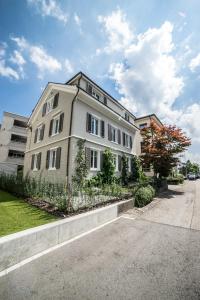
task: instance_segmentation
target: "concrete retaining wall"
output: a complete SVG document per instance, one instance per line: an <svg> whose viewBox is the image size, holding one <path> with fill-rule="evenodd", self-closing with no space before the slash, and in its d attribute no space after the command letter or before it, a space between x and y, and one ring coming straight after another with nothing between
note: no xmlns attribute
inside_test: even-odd
<svg viewBox="0 0 200 300"><path fill-rule="evenodd" d="M133 200L127 200L101 208L65 219L48 224L40 226L13 234L0 238L0 272L32 256L50 248L73 238L79 235L114 219L118 217L119 213L132 207L133 207Z"/></svg>

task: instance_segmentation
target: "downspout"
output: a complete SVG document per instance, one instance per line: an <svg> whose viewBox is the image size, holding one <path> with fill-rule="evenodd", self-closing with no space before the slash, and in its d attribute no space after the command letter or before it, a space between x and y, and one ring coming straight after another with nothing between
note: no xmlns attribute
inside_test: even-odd
<svg viewBox="0 0 200 300"><path fill-rule="evenodd" d="M70 122L69 135L68 144L67 161L67 168L66 172L67 180L67 186L69 183L69 161L70 155L71 141L72 125L73 118L74 104L77 98L78 94L80 90L79 85L80 87L80 82L82 75L82 73L80 77L81 78L79 78L77 86L77 90L76 94L73 99L72 102L71 111Z"/></svg>

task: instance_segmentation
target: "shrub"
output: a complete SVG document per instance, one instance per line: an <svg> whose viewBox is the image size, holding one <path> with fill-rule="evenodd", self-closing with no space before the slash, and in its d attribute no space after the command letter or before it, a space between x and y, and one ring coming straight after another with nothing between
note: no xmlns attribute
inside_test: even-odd
<svg viewBox="0 0 200 300"><path fill-rule="evenodd" d="M155 195L155 190L152 186L148 185L146 186L140 187L135 190L135 195L134 193L135 201L135 206L140 207L142 207L146 205L151 202L153 198Z"/></svg>
<svg viewBox="0 0 200 300"><path fill-rule="evenodd" d="M184 176L182 174L178 174L175 176L169 176L167 179L167 183L170 184L175 185L182 184L184 181Z"/></svg>
<svg viewBox="0 0 200 300"><path fill-rule="evenodd" d="M106 149L103 153L103 161L101 173L102 183L105 184L112 184L114 182L115 172L114 157L110 149Z"/></svg>

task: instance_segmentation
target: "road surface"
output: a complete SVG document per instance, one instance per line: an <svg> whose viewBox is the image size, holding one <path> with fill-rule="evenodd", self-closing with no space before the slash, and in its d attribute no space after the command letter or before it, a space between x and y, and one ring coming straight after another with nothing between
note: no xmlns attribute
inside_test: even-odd
<svg viewBox="0 0 200 300"><path fill-rule="evenodd" d="M90 300L95 299L132 299L150 300L161 299L186 299L191 300L200 299L200 227L199 223L200 215L200 181L185 182L184 186L178 187L160 199L155 201L154 205L143 213L138 215L132 210L114 222L75 241L37 259L13 271L0 279L0 300L10 299L14 300L33 299L86 299Z"/></svg>

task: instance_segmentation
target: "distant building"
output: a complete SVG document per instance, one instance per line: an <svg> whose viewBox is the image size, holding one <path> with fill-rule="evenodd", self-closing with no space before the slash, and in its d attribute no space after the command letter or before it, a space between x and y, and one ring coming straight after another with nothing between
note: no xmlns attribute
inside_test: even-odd
<svg viewBox="0 0 200 300"><path fill-rule="evenodd" d="M24 154L26 146L27 138L27 126L28 118L23 116L7 112L4 112L3 117L2 123L0 127L0 172L4 172L8 174L15 174L18 172L23 170L24 160Z"/></svg>

